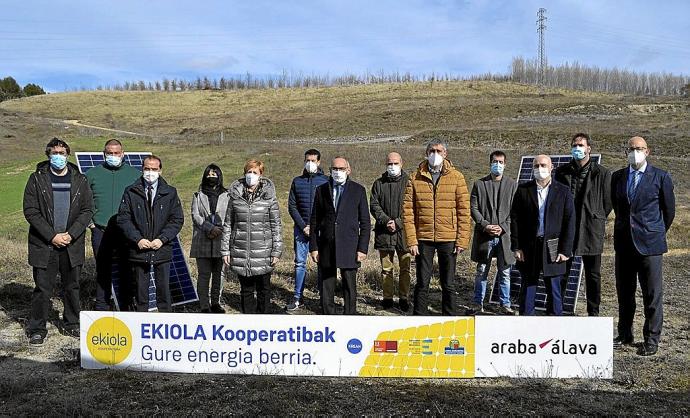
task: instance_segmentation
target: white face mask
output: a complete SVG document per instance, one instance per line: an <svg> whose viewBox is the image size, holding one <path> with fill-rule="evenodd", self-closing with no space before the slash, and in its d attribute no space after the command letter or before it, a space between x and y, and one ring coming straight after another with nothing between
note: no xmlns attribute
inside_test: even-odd
<svg viewBox="0 0 690 418"><path fill-rule="evenodd" d="M259 181L260 176L259 175L254 173L249 172L245 174L245 181L248 186L251 187L255 186Z"/></svg>
<svg viewBox="0 0 690 418"><path fill-rule="evenodd" d="M635 150L628 153L628 163L633 166L638 168L642 166L644 163L646 159L646 155L644 151Z"/></svg>
<svg viewBox="0 0 690 418"><path fill-rule="evenodd" d="M440 167L444 161L444 157L440 154L435 152L433 152L428 155L427 159L430 167Z"/></svg>
<svg viewBox="0 0 690 418"><path fill-rule="evenodd" d="M332 171L331 173L331 177L332 177L335 183L341 185L345 183L347 179L347 173L344 171Z"/></svg>
<svg viewBox="0 0 690 418"><path fill-rule="evenodd" d="M307 172L308 173L313 174L317 172L318 168L316 162L311 161L307 161L305 164L305 169Z"/></svg>
<svg viewBox="0 0 690 418"><path fill-rule="evenodd" d="M160 173L159 171L155 171L145 170L143 173L143 177L147 183L152 184L156 182L159 179Z"/></svg>
<svg viewBox="0 0 690 418"><path fill-rule="evenodd" d="M541 181L546 179L550 177L551 173L551 172L548 168L540 167L538 168L534 168L533 170L533 174L534 178Z"/></svg>
<svg viewBox="0 0 690 418"><path fill-rule="evenodd" d="M399 165L387 165L387 173L392 177L396 177L400 175L401 173L401 166Z"/></svg>

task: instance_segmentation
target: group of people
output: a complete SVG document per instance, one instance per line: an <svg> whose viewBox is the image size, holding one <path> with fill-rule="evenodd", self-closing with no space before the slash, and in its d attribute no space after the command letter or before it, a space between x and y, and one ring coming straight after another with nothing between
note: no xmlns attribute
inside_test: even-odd
<svg viewBox="0 0 690 418"><path fill-rule="evenodd" d="M357 271L367 256L372 228L380 260L383 294L380 309L394 308L397 284L398 309L418 315L428 315L428 294L435 254L438 260L442 315L458 315L455 279L457 256L469 248L472 234L471 260L476 262L473 304L464 314L475 315L484 311L489 270L494 257L497 261L496 281L500 300L499 313L514 314L510 294L510 266L518 268L523 279L518 300L520 315L534 315L537 284L542 276L547 293L547 314L562 315L564 288L574 255L583 257L588 315L598 316L601 293L601 266L606 220L612 209L616 214L614 233L616 290L619 304L618 336L614 340L614 347L632 344L637 280L642 290L645 318L640 355L653 355L657 351L662 324L662 254L667 251L666 234L674 218L675 203L671 175L647 163L649 150L643 137L632 137L627 144L628 167L612 173L591 158L592 139L580 132L570 141L572 162L554 169L549 155L537 155L533 161L533 180L520 184L506 174L507 155L498 149L489 155L488 175L475 182L470 193L463 175L448 158L448 146L441 140L432 140L426 145L425 158L412 172L405 172L401 155L393 151L386 156L384 173L374 183L368 200L365 187L351 179L351 165L345 157L333 157L326 176L321 166L321 153L315 149L305 151L303 173L292 180L287 209L293 221L295 293L285 308L289 312L301 310L308 262L316 264L321 307L324 314L336 314L334 299L339 269L345 314L357 314ZM78 337L79 278L84 259L84 231L90 227L97 268L96 310L111 310L113 260L118 260L120 310L149 310L149 277L155 277L157 310L165 312L172 308L168 277L173 244L185 221L177 191L162 178L163 161L153 154L144 159L142 172L124 163L123 143L113 138L104 145L105 162L83 174L69 161L70 147L57 137L46 145L47 161L40 162L28 181L24 197L24 214L29 223L29 264L33 267L35 284L28 332L30 344L42 344L47 334L46 321L58 271L63 281L64 333ZM193 235L190 256L196 259L198 274L197 286L201 312L224 313L220 300L225 267L238 275L241 313L266 313L270 302L271 274L283 251L281 216L274 183L264 175L264 163L253 158L245 163L243 176L226 187L220 166L208 164L192 201ZM410 303L411 261L415 258L416 282ZM400 273L395 280L395 255Z"/></svg>

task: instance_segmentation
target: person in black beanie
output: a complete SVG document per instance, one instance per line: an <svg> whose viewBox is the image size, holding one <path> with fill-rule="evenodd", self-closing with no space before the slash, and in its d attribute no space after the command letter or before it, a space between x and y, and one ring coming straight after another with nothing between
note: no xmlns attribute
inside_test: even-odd
<svg viewBox="0 0 690 418"><path fill-rule="evenodd" d="M223 263L221 255L221 237L223 230L223 225L228 205L229 196L223 184L223 176L221 168L215 164L210 164L204 171L199 189L194 195L192 203L193 235L190 257L196 258L198 271L197 288L201 312L226 313L220 303L220 298L222 286L222 274ZM210 300L209 297L209 282L210 284Z"/></svg>

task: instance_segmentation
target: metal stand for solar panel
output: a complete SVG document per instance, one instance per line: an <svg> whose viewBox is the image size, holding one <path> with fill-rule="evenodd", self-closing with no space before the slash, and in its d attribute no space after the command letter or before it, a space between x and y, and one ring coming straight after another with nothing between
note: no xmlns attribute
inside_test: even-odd
<svg viewBox="0 0 690 418"><path fill-rule="evenodd" d="M574 315L576 310L582 274L582 260L580 256L575 256L568 274L567 282L565 291L562 297L564 313ZM521 286L521 277L519 271L512 265L510 276L511 280L510 293L511 305L514 307L519 307L519 294ZM535 156L530 155L521 157L521 163L519 168L517 182L522 183L532 180L532 163ZM542 275L540 275L539 282L537 289L536 309L542 311L546 311L546 301L547 297L543 280ZM550 155L554 168L570 163L573 158L569 155ZM500 304L500 299L499 292L500 286L494 278L489 300L489 304ZM601 154L590 154L591 160L600 163L601 159Z"/></svg>
<svg viewBox="0 0 690 418"><path fill-rule="evenodd" d="M179 236L172 242L173 248L173 259L170 264L170 287L172 302L172 306L176 306L197 301L198 297L195 287L191 279L190 269L182 248ZM104 163L103 153L99 152L75 152L80 173L84 174L90 169ZM112 283L111 287L115 308L120 311L122 305L119 291L119 267L118 260L114 257L112 269ZM124 162L142 171L143 161L151 152L126 152ZM155 281L151 274L149 285L149 311L157 311Z"/></svg>

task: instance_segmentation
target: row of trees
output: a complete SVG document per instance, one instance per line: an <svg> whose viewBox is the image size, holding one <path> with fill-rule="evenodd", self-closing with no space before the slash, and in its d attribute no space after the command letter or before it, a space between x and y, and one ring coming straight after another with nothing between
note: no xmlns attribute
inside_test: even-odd
<svg viewBox="0 0 690 418"><path fill-rule="evenodd" d="M690 82L690 76L681 76L665 73L640 73L628 70L622 70L617 68L609 69L587 66L575 62L557 66L546 66L542 84L546 87L552 87L601 92L619 93L635 95L687 95ZM512 60L510 79L514 81L531 84L538 84L539 68L537 60L530 60L519 57Z"/></svg>
<svg viewBox="0 0 690 418"><path fill-rule="evenodd" d="M221 77L220 79L204 77L198 77L194 80L174 79L163 78L163 80L154 82L136 81L120 83L110 86L98 86L96 90L135 91L174 91L207 90L267 89L301 87L320 87L394 83L407 83L468 80L489 80L506 81L508 76L489 73L471 77L462 77L446 73L442 74L435 73L419 75L407 72L403 73L398 72L386 73L382 71L375 73L366 73L361 75L351 74L336 76L284 72L278 76L257 77L250 73L240 76Z"/></svg>
<svg viewBox="0 0 690 418"><path fill-rule="evenodd" d="M8 76L0 80L0 101L23 97L33 96L37 95L46 94L42 87L36 84L30 83L21 88L14 78Z"/></svg>

